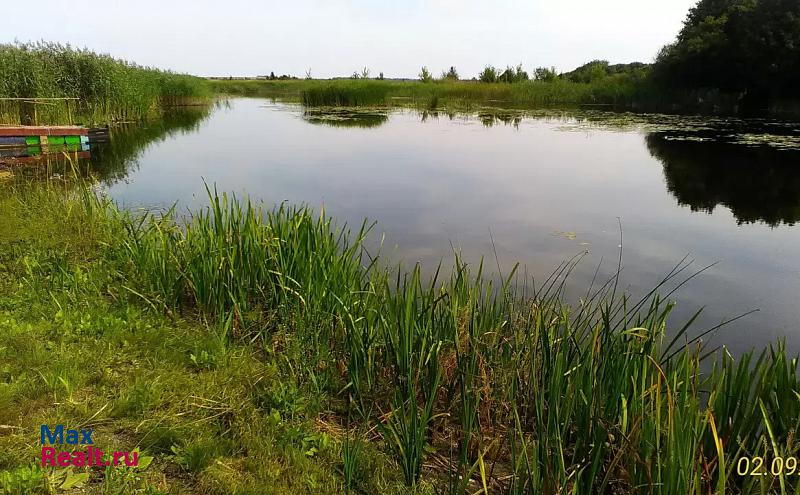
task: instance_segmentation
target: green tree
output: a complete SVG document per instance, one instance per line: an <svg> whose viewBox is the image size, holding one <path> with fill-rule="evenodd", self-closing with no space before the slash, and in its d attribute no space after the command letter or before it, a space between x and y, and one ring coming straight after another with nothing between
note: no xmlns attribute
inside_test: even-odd
<svg viewBox="0 0 800 495"><path fill-rule="evenodd" d="M479 76L479 80L482 82L492 83L497 82L498 78L498 73L497 69L490 65L486 66Z"/></svg>
<svg viewBox="0 0 800 495"><path fill-rule="evenodd" d="M606 77L609 73L609 62L605 60L593 60L577 68L571 72L565 74L566 78L573 82L590 83L597 81Z"/></svg>
<svg viewBox="0 0 800 495"><path fill-rule="evenodd" d="M537 81L550 82L555 80L558 76L555 67L549 67L551 68L543 67L539 67L534 70L534 79Z"/></svg>
<svg viewBox="0 0 800 495"><path fill-rule="evenodd" d="M426 66L421 67L421 71L418 76L421 82L430 82L433 80L433 76L429 70Z"/></svg>
<svg viewBox="0 0 800 495"><path fill-rule="evenodd" d="M800 87L800 2L796 0L701 0L690 11L675 42L663 48L658 55L654 73L656 80L669 85L692 88L713 88L729 92L741 92L749 103L764 105L771 97L788 96Z"/></svg>
<svg viewBox="0 0 800 495"><path fill-rule="evenodd" d="M456 81L459 80L459 76L457 71L455 67L451 66L449 70L447 72L443 72L442 75L442 79L447 80L452 80Z"/></svg>
<svg viewBox="0 0 800 495"><path fill-rule="evenodd" d="M498 76L498 82L502 82L507 83L513 82L515 77L514 68L513 70L510 66L506 66L508 67Z"/></svg>
<svg viewBox="0 0 800 495"><path fill-rule="evenodd" d="M520 82L529 80L529 74L525 71L523 70L522 65L523 64L518 64L518 65L515 70L514 78L514 82Z"/></svg>
<svg viewBox="0 0 800 495"><path fill-rule="evenodd" d="M522 65L520 64L515 68L508 66L497 78L499 82L512 83L524 81L528 80L529 76L527 72L522 69Z"/></svg>

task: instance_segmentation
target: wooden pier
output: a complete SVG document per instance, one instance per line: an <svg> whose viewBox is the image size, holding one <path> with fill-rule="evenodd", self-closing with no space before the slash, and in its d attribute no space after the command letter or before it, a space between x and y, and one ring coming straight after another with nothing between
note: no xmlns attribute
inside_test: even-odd
<svg viewBox="0 0 800 495"><path fill-rule="evenodd" d="M0 137L17 137L40 136L88 136L88 129L80 126L4 126L0 125Z"/></svg>
<svg viewBox="0 0 800 495"><path fill-rule="evenodd" d="M43 158L61 156L64 152L77 153L79 157L88 156L90 133L89 129L79 126L6 126L0 125L0 163L5 164L13 163L20 164L37 161Z"/></svg>
<svg viewBox="0 0 800 495"><path fill-rule="evenodd" d="M0 147L15 147L75 145L81 145L88 144L89 138L89 131L87 128L78 126L0 126Z"/></svg>

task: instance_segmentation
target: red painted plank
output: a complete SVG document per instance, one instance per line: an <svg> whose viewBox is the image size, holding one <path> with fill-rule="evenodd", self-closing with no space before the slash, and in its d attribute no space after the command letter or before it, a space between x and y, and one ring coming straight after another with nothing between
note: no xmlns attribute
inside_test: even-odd
<svg viewBox="0 0 800 495"><path fill-rule="evenodd" d="M88 129L84 127L74 126L0 126L0 136L13 136L17 137L38 136L73 136L88 135Z"/></svg>

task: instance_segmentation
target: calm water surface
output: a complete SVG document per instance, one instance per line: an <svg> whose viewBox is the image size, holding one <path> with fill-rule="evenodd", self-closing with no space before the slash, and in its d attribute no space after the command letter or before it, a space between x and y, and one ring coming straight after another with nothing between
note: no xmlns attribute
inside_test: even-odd
<svg viewBox="0 0 800 495"><path fill-rule="evenodd" d="M600 263L600 275L608 277L616 271L621 225L624 234L622 284L635 295L652 287L687 254L694 262L690 271L719 262L672 296L679 304L671 319L677 324L703 306L707 308L695 327L697 332L754 308L760 311L719 331L712 342L727 345L736 353L784 337L792 350L800 350L800 227L794 225L800 218L800 124L763 121L748 122L586 112L577 114L499 115L448 116L402 111L386 114L305 114L300 107L254 99L236 99L195 125L183 124L181 132L154 132L136 140L118 134L113 149L92 151L97 167L106 169L110 195L127 207L163 207L177 201L188 210L205 204L204 180L222 190L247 193L270 204L286 201L323 207L338 220L358 224L365 216L378 222L376 234L385 233L384 254L392 260L434 267L442 259L449 263L455 246L469 262L477 262L482 254L495 267L494 249L504 273L517 261L540 281L565 259L589 251L569 282L573 298L585 290ZM125 140L137 141L120 152Z"/></svg>

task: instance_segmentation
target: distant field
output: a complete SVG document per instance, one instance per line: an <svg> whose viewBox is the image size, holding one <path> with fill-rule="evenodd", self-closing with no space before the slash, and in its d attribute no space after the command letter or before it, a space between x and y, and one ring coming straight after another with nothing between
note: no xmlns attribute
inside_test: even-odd
<svg viewBox="0 0 800 495"><path fill-rule="evenodd" d="M386 106L409 105L421 107L490 105L527 107L568 104L594 104L630 106L641 100L652 97L652 90L647 84L624 77L608 77L601 81L590 83L578 83L560 79L552 82L532 81L513 83L486 83L475 81L438 81L432 82L385 80L352 80L348 79L326 80L211 80L211 87L219 93L243 96L276 98L300 102L310 106L356 106L363 105Z"/></svg>
<svg viewBox="0 0 800 495"><path fill-rule="evenodd" d="M495 107L528 109L546 107L583 106L597 106L620 110L674 113L736 113L738 106L738 95L722 93L716 90L682 90L660 87L649 78L625 74L613 74L591 82L575 82L562 77L549 81L532 80L512 83L489 83L472 80L441 80L433 81L353 79L316 80L296 79L292 80L234 79L228 80L220 79L210 80L210 86L216 93L235 96L262 97L297 102L309 106L364 106L385 107L402 106L429 109L469 110L478 107ZM783 104L768 109L772 114L785 114L792 108Z"/></svg>

